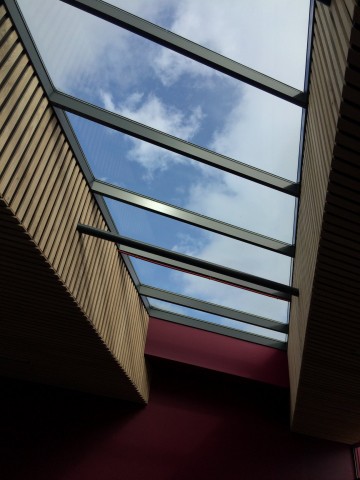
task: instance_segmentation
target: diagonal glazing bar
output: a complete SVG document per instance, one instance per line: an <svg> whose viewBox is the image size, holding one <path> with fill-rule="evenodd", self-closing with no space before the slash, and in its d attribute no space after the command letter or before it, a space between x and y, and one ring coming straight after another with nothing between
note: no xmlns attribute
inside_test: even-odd
<svg viewBox="0 0 360 480"><path fill-rule="evenodd" d="M206 149L200 147L175 137L154 129L76 98L58 91L54 91L50 96L50 101L53 106L61 108L67 111L105 126L132 136L200 162L269 187L290 195L297 197L299 194L299 184L290 181L277 176Z"/></svg>
<svg viewBox="0 0 360 480"><path fill-rule="evenodd" d="M295 249L294 245L290 245L272 238L267 237L214 219L200 214L165 203L101 181L95 180L92 184L92 191L110 198L174 219L189 224L232 238L266 249L288 256L294 257Z"/></svg>
<svg viewBox="0 0 360 480"><path fill-rule="evenodd" d="M174 51L225 74L237 79L301 107L307 107L307 94L298 90L281 82L243 65L220 54L214 52L187 39L132 14L100 0L62 0L64 2L130 31Z"/></svg>
<svg viewBox="0 0 360 480"><path fill-rule="evenodd" d="M242 331L216 324L171 312L161 309L150 307L149 312L150 317L171 322L178 324L211 332L250 342L275 348L282 350L286 350L286 343L281 341L247 332Z"/></svg>
<svg viewBox="0 0 360 480"><path fill-rule="evenodd" d="M105 231L86 225L78 224L78 231L82 233L117 243L121 252L136 257L168 267L193 274L252 291L283 300L289 301L292 295L298 296L298 290L290 286L252 275L179 253L109 232Z"/></svg>
<svg viewBox="0 0 360 480"><path fill-rule="evenodd" d="M283 323L279 322L263 317L258 316L212 303L181 295L171 292L159 289L146 285L139 285L138 290L139 294L147 297L190 308L215 315L246 323L279 332L284 333L288 333L288 325Z"/></svg>

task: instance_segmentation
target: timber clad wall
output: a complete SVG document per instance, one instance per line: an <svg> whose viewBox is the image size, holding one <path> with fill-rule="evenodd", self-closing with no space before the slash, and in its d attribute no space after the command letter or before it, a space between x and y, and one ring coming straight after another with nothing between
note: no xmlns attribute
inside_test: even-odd
<svg viewBox="0 0 360 480"><path fill-rule="evenodd" d="M313 53L310 82L310 96L303 165L302 189L298 223L297 248L294 266L294 286L300 289L300 297L293 299L291 314L288 353L290 373L293 429L300 432L349 443L360 441L359 370L360 366L359 301L360 250L358 241L360 220L360 102L359 87L360 50L359 9L354 0L332 0L330 8L318 3L315 17Z"/></svg>
<svg viewBox="0 0 360 480"><path fill-rule="evenodd" d="M113 396L135 401L139 401L139 394L88 320L78 305L70 295L59 278L9 208L0 199L0 272L1 313L0 332L0 375L15 377L109 396Z"/></svg>
<svg viewBox="0 0 360 480"><path fill-rule="evenodd" d="M0 56L1 62L0 93L0 104L2 111L0 122L0 195L13 216L28 234L67 290L68 297L73 298L131 381L142 399L146 400L148 395L148 382L144 356L144 349L148 320L147 313L114 244L78 234L76 227L78 222L107 230L107 226L42 89L3 5L0 5Z"/></svg>

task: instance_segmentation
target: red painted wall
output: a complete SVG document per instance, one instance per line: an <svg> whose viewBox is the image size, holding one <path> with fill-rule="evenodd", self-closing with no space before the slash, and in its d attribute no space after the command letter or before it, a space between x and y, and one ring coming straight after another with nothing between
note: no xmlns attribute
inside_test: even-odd
<svg viewBox="0 0 360 480"><path fill-rule="evenodd" d="M140 409L119 401L95 397L48 387L38 386L7 380L2 380L1 411L1 451L0 466L1 478L8 480L24 479L29 480L182 480L186 479L207 480L239 479L244 480L353 480L354 473L351 449L347 446L304 437L290 433L288 427L288 393L286 389L271 387L183 366L157 361L153 366L153 382L149 406Z"/></svg>
<svg viewBox="0 0 360 480"><path fill-rule="evenodd" d="M154 318L150 318L145 349L145 353L149 355L230 374L262 382L289 388L287 353L280 350L201 330L169 322Z"/></svg>

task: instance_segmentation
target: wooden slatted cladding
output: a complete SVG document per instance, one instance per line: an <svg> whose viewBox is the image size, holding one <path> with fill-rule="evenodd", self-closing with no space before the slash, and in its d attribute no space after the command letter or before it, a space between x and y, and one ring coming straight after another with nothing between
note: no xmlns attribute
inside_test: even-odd
<svg viewBox="0 0 360 480"><path fill-rule="evenodd" d="M360 92L360 19L359 8L353 0L332 0L330 8L317 3L310 85L310 97L303 166L302 189L298 223L297 250L294 265L294 286L300 289L299 299L293 299L291 314L288 353L291 385L292 427L295 431L351 444L360 441L360 286L359 282L360 266Z"/></svg>
<svg viewBox="0 0 360 480"><path fill-rule="evenodd" d="M89 321L75 300L71 297L61 281L30 237L4 202L0 199L0 272L1 311L0 334L0 375L8 376L90 392L140 402L142 398Z"/></svg>
<svg viewBox="0 0 360 480"><path fill-rule="evenodd" d="M140 400L146 401L148 396L148 380L144 356L144 347L148 321L147 313L114 244L90 237L82 237L75 229L79 222L106 230L107 226L54 114L9 17L2 4L0 8L0 46L1 50L0 105L2 112L0 122L0 195L13 216L27 233L64 287L71 302L75 301L79 308L79 316L83 315L98 334L105 351L110 351L118 365L118 381L128 382ZM39 296L38 308L42 308L46 297ZM33 319L27 318L29 328Z"/></svg>

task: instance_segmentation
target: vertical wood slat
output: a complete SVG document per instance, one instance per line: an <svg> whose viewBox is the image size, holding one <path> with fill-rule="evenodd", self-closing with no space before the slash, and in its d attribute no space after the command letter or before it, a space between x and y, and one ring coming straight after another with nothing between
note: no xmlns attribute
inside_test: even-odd
<svg viewBox="0 0 360 480"><path fill-rule="evenodd" d="M291 391L292 428L298 432L347 443L360 441L360 383L358 379L360 364L359 357L356 353L360 339L360 329L358 325L360 254L358 243L360 208L360 180L359 129L360 107L355 105L357 90L347 85L347 78L356 83L357 77L352 74L353 68L360 69L356 54L348 64L351 48L351 39L359 28L353 21L359 9L353 0L332 0L330 8L323 5L317 4L310 86L309 112L306 130L301 199L298 220L297 249L294 265L294 286L300 289L299 299L293 299L291 313L288 351Z"/></svg>
<svg viewBox="0 0 360 480"><path fill-rule="evenodd" d="M146 400L148 393L148 380L144 357L144 348L148 316L116 247L98 239L80 236L76 230L77 223L85 223L107 230L105 222L77 163L59 127L34 71L28 60L8 17L1 25L1 33L7 37L1 47L6 54L4 76L1 88L1 101L3 105L0 152L0 193L15 215L32 237L61 280L80 307L141 395Z"/></svg>

